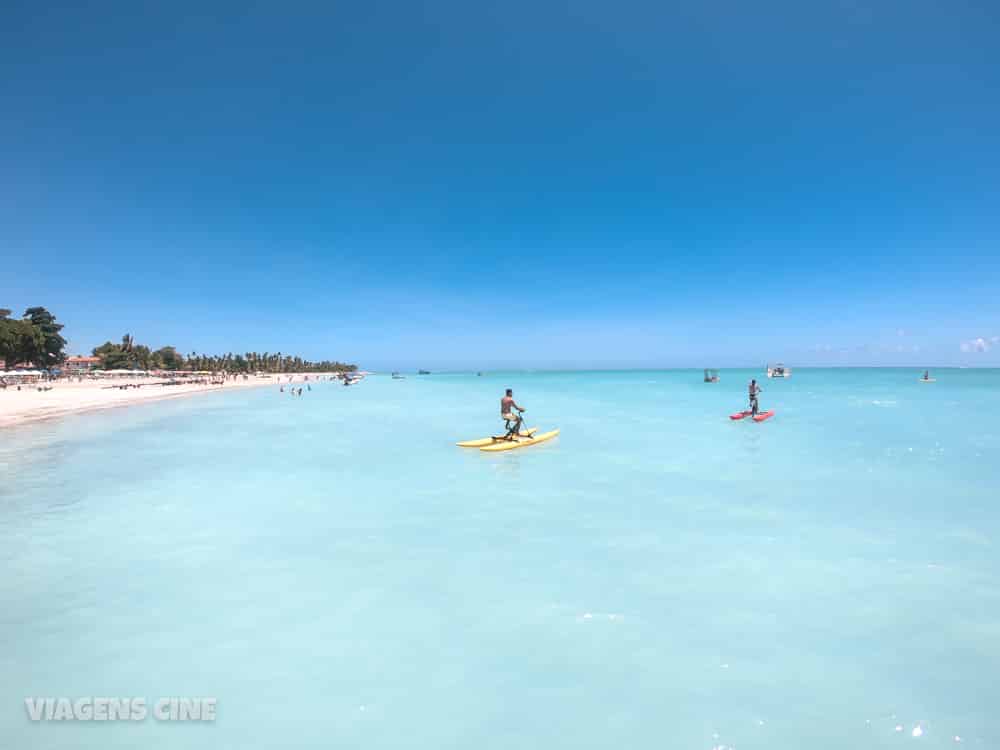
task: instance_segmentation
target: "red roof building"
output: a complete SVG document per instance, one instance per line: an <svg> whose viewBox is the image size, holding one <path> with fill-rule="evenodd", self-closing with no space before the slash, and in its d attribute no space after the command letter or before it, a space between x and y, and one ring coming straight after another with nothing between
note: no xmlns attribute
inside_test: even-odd
<svg viewBox="0 0 1000 750"><path fill-rule="evenodd" d="M66 358L63 369L73 372L84 372L99 368L101 360L99 357L71 356Z"/></svg>

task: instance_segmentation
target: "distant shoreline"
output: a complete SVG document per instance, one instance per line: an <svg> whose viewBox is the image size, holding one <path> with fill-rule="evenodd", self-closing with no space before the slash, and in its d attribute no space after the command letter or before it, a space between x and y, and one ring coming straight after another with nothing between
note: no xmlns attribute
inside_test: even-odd
<svg viewBox="0 0 1000 750"><path fill-rule="evenodd" d="M128 378L114 381L54 382L50 391L38 391L36 385L24 385L20 391L12 386L0 391L0 430L78 414L83 414L209 393L227 392L235 390L288 384L290 376L293 383L304 383L307 376L310 382L336 374L332 373L299 373L275 374L265 377L251 377L246 381L239 379L229 381L221 385L199 384L162 385L152 384L142 379ZM107 386L138 385L124 390Z"/></svg>
<svg viewBox="0 0 1000 750"><path fill-rule="evenodd" d="M429 374L419 375L410 370L397 370L400 375L424 378L440 375L475 375L481 371L482 376L500 375L512 373L591 373L614 372L664 372L679 371L701 372L705 369L714 369L722 373L727 371L748 372L759 372L762 376L766 376L766 366L755 365L747 366L729 366L714 364L708 364L701 366L625 367L606 367L584 368L562 367L546 368L524 367L443 369L432 370ZM787 363L794 372L817 370L884 370L913 371L922 373L926 370L934 371L947 370L1000 370L1000 365L993 366L975 365L893 365L889 366L861 365L797 365L793 363ZM390 375L390 370L372 370L375 375Z"/></svg>

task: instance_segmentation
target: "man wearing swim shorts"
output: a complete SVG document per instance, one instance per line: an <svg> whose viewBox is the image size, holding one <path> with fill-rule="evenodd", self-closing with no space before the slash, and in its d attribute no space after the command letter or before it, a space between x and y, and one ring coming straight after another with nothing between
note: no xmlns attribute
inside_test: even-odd
<svg viewBox="0 0 1000 750"><path fill-rule="evenodd" d="M756 416L759 410L758 401L758 395L761 390L757 384L755 379L751 379L749 386L749 398L751 415Z"/></svg>
<svg viewBox="0 0 1000 750"><path fill-rule="evenodd" d="M505 396L501 400L501 417L506 421L507 437L519 434L522 422L521 412L525 410L515 403L512 393L512 389L507 388ZM511 422L515 424L511 428Z"/></svg>

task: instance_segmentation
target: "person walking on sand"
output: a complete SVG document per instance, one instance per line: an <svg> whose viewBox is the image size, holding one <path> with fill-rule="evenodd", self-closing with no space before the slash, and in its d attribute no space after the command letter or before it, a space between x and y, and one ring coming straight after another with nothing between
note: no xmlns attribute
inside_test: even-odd
<svg viewBox="0 0 1000 750"><path fill-rule="evenodd" d="M506 438L511 438L515 435L519 434L523 419L522 414L525 410L514 401L512 389L508 388L505 393L505 395L501 400L501 416L505 421L505 426L507 430Z"/></svg>

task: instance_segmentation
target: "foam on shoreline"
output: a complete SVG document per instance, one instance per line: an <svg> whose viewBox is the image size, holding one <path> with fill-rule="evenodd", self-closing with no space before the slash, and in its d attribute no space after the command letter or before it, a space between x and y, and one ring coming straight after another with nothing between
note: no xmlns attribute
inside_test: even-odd
<svg viewBox="0 0 1000 750"><path fill-rule="evenodd" d="M71 415L194 395L243 388L274 386L291 382L305 382L306 376L312 381L334 373L297 373L240 379L228 380L222 385L199 384L159 385L144 379L124 379L116 381L55 382L49 391L38 391L36 385L24 385L19 392L14 386L0 391L0 428L9 427ZM140 385L138 388L109 388L108 385Z"/></svg>

